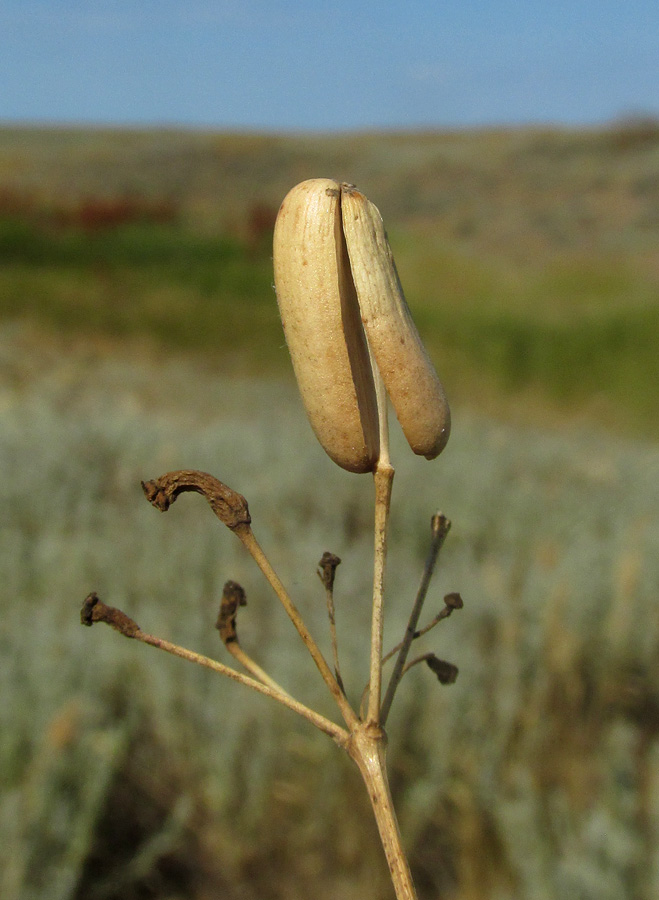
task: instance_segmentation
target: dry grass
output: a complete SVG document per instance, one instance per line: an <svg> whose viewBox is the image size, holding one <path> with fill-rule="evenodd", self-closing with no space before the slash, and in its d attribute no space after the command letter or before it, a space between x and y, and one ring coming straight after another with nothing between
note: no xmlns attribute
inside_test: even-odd
<svg viewBox="0 0 659 900"><path fill-rule="evenodd" d="M168 469L191 465L214 472L248 497L257 532L319 637L325 637L324 600L314 569L324 549L342 556L336 597L345 679L355 687L367 677L363 645L369 618L370 481L335 470L314 443L294 393L280 383L230 382L184 359L147 363L128 351L119 356L81 345L37 341L16 329L0 340L2 506L0 546L4 584L0 724L2 896L12 900L174 897L278 898L292 895L373 898L385 895L386 871L358 779L332 745L257 696L106 632L79 628L77 605L91 587L128 612L143 626L211 655L221 653L213 623L223 580L234 577L246 586L249 602L241 627L242 640L285 686L322 708L323 686L304 665L303 649L238 546L194 497L162 518L143 501L138 482ZM454 434L445 455L434 464L409 459L398 441L387 644L402 631L426 549L429 514L439 505L454 521L427 614L447 590L460 589L467 605L427 641L461 669L457 684L444 690L420 670L412 674L390 721L393 788L421 897L457 900L563 898L649 900L659 887L656 847L659 834L658 647L658 452L601 435L514 430L468 414L458 404Z"/></svg>

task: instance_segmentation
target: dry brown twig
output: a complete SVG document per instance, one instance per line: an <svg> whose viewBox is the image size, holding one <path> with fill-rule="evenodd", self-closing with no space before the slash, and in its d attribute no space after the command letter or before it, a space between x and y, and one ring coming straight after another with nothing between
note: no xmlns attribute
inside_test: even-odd
<svg viewBox="0 0 659 900"><path fill-rule="evenodd" d="M340 559L325 552L317 570L326 592L334 672L330 666L253 533L246 498L207 473L191 470L172 472L142 484L146 498L158 509L166 512L182 492L201 493L217 517L241 540L279 599L335 701L345 725L339 725L293 698L239 644L236 622L239 607L246 605L244 590L233 581L225 584L217 625L224 647L248 674L143 631L126 613L103 604L93 592L85 599L80 617L85 626L103 621L122 634L220 673L286 706L332 738L357 763L372 804L397 900L417 900L387 781L385 726L400 679L414 666L424 661L444 685L454 682L458 669L428 652L407 663L411 643L463 605L459 593L446 594L444 607L424 629L416 629L439 553L451 524L440 512L433 516L430 548L403 641L384 657L382 647L388 526L394 471L389 457L387 411L388 396L413 452L431 459L440 453L449 437L450 417L443 389L426 354L407 309L379 213L353 186L314 178L295 187L283 201L275 227L274 250L275 284L284 330L306 410L315 433L330 457L346 470L373 474L375 491L374 562L369 682L362 697L367 711L360 716L348 701L340 671L333 582ZM382 700L382 664L397 654L393 670Z"/></svg>
<svg viewBox="0 0 659 900"><path fill-rule="evenodd" d="M345 693L343 681L340 670L335 614L334 591L334 585L336 570L341 561L339 557L329 552L325 551L318 565L318 575L325 588L327 609L330 629L330 636L335 675L341 690Z"/></svg>
<svg viewBox="0 0 659 900"><path fill-rule="evenodd" d="M239 643L236 622L239 607L247 605L245 592L241 585L233 581L227 581L224 586L216 627L219 632L221 640L228 651L244 668L258 680L269 686L276 692L289 696L285 690L247 654Z"/></svg>

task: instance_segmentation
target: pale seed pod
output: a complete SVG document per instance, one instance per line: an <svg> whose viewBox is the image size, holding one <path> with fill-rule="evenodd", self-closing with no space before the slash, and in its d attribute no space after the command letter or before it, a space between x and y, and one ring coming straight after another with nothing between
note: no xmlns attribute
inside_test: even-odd
<svg viewBox="0 0 659 900"><path fill-rule="evenodd" d="M340 185L329 179L312 179L297 185L285 197L276 220L273 248L275 287L285 335L299 387L309 420L323 448L336 463L352 472L372 472L379 457L378 413L373 375L341 226Z"/></svg>
<svg viewBox="0 0 659 900"><path fill-rule="evenodd" d="M373 471L379 456L379 415L372 367L376 364L411 450L430 459L437 457L447 442L450 430L450 413L443 387L423 346L407 306L378 209L352 186L327 179L310 179L292 189L282 203L275 226L273 255L276 292L286 339L306 411L320 443L335 462L352 472Z"/></svg>
<svg viewBox="0 0 659 900"><path fill-rule="evenodd" d="M444 389L426 352L407 306L379 211L368 199L351 185L342 185L341 196L343 230L351 265L351 271L368 343L403 431L413 451L430 459L435 458L445 446L450 432L450 412Z"/></svg>

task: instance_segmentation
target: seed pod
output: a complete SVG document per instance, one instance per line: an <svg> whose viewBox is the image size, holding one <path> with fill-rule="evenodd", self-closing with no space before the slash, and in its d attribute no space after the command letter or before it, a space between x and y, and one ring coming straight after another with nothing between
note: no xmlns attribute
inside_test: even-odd
<svg viewBox="0 0 659 900"><path fill-rule="evenodd" d="M305 407L315 433L327 453L341 466L353 472L373 471L379 457L379 415L372 367L376 364L412 451L431 459L441 453L450 432L450 413L443 388L422 344L406 303L378 209L352 186L325 179L312 179L295 186L283 201L275 226L273 254L276 292L286 338Z"/></svg>
<svg viewBox="0 0 659 900"><path fill-rule="evenodd" d="M273 253L275 284L282 323L304 405L311 424L322 446L336 463L352 472L372 471L379 456L378 413L373 375L341 226L340 186L330 179L312 179L295 186L283 201L275 225Z"/></svg>
<svg viewBox="0 0 659 900"><path fill-rule="evenodd" d="M435 458L445 446L450 432L450 411L443 387L426 352L407 306L379 211L366 197L350 185L342 185L341 196L343 230L362 319L368 343L403 431L413 451L430 459Z"/></svg>

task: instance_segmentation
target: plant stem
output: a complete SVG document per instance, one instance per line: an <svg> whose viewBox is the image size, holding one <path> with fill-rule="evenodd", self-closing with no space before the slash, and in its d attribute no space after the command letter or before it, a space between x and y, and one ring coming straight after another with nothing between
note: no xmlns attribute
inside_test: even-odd
<svg viewBox="0 0 659 900"><path fill-rule="evenodd" d="M234 529L234 533L238 536L261 570L272 587L307 648L337 704L346 723L351 729L357 725L359 720L346 697L317 644L308 630L300 614L256 539L249 525L241 525Z"/></svg>
<svg viewBox="0 0 659 900"><path fill-rule="evenodd" d="M280 693L287 694L285 690L247 654L240 644L237 629L237 620L239 607L246 605L246 594L241 585L229 579L224 586L217 621L215 626L226 649L251 675Z"/></svg>
<svg viewBox="0 0 659 900"><path fill-rule="evenodd" d="M383 729L366 724L352 733L346 749L358 766L366 787L375 817L397 900L417 900L416 894L406 856L403 848L399 829L388 784L385 756L386 750L386 736Z"/></svg>
<svg viewBox="0 0 659 900"><path fill-rule="evenodd" d="M217 661L166 640L157 637L143 631L136 622L119 609L107 605L100 601L96 592L91 592L83 602L81 612L81 623L88 627L100 622L105 623L124 636L148 644L171 654L219 673L283 704L305 718L336 741L339 745L345 747L350 734L345 729L286 694L277 687L272 687L259 681Z"/></svg>
<svg viewBox="0 0 659 900"><path fill-rule="evenodd" d="M410 616L405 634L390 678L380 714L381 725L385 725L389 714L394 695L402 676L409 651L414 638L419 618L436 563L439 552L450 529L450 522L442 513L436 513L431 520L432 536L431 545L426 560L421 580Z"/></svg>
<svg viewBox="0 0 659 900"><path fill-rule="evenodd" d="M280 685L246 653L237 641L225 645L227 650L234 658L240 664L257 679L277 692L283 695L290 696L286 690Z"/></svg>
<svg viewBox="0 0 659 900"><path fill-rule="evenodd" d="M330 636L335 675L337 682L345 694L345 690L340 670L335 612L335 606L332 587L326 585L325 590L330 632Z"/></svg>
<svg viewBox="0 0 659 900"><path fill-rule="evenodd" d="M374 560L373 598L372 615L370 662L369 697L367 713L367 722L371 725L378 725L380 705L382 673L382 658L384 611L384 588L389 516L394 470L389 461L387 452L380 459L374 473L375 495Z"/></svg>
<svg viewBox="0 0 659 900"><path fill-rule="evenodd" d="M340 726L299 702L295 700L287 694L249 676L244 675L228 666L166 640L149 634L139 629L131 637L169 653L215 671L251 688L262 694L278 701L305 718L322 731L334 739L339 745L344 746L349 734Z"/></svg>

